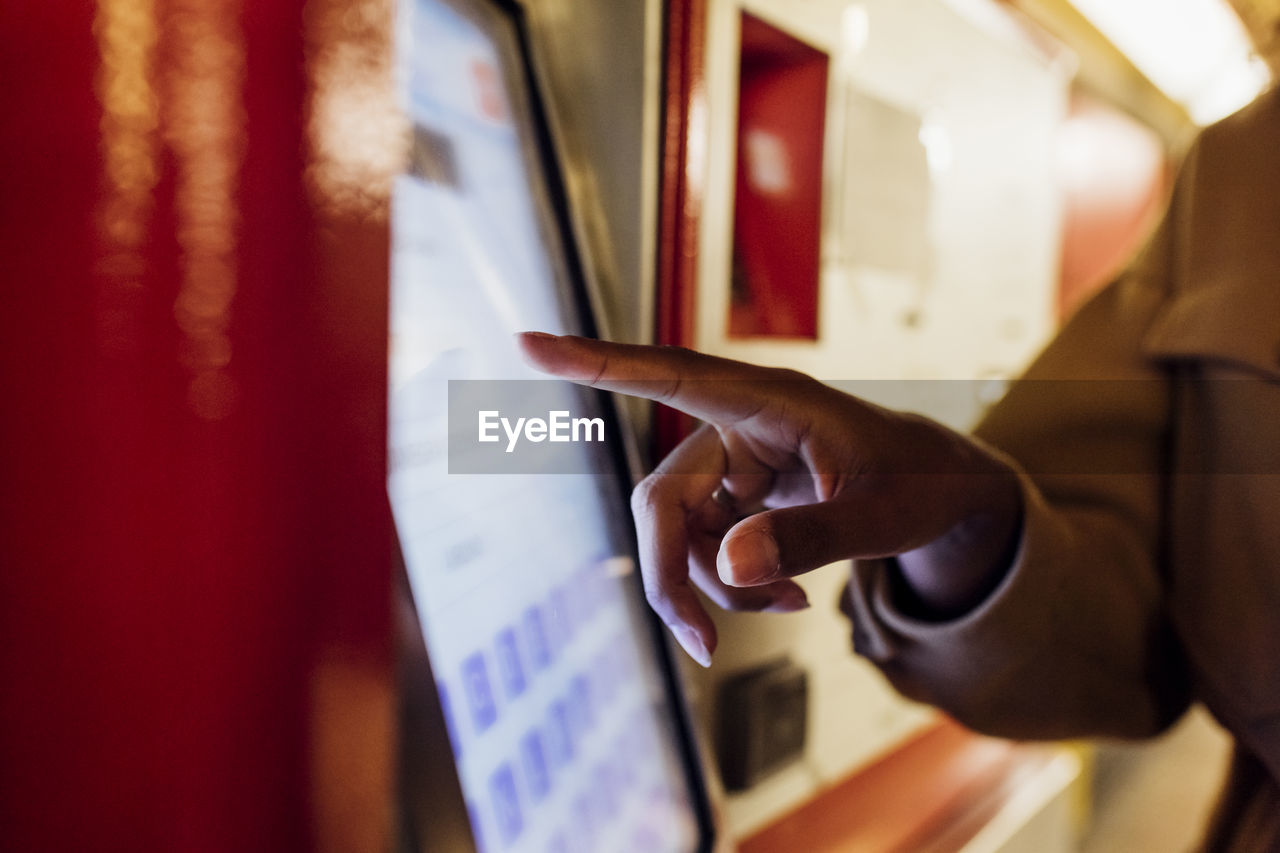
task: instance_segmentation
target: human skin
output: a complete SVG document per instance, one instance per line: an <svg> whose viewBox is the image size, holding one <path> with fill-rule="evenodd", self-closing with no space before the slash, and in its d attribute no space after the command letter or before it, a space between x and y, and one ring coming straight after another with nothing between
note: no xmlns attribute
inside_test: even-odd
<svg viewBox="0 0 1280 853"><path fill-rule="evenodd" d="M946 619L966 612L986 596L1002 576L1020 527L1021 499L1014 471L1000 457L971 439L921 416L885 409L836 390L795 371L766 368L675 348L629 345L527 331L517 337L526 361L545 373L583 385L655 400L694 416L705 423L681 443L634 490L631 503L637 529L644 589L650 604L691 657L706 667L716 646L716 629L693 587L726 609L785 612L808 606L803 590L790 578L842 559L894 557L913 606L925 618Z"/></svg>

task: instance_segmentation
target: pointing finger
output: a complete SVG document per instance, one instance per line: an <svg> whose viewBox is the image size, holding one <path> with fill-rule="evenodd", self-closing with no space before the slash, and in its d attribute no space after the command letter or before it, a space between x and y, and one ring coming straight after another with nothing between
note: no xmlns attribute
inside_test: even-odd
<svg viewBox="0 0 1280 853"><path fill-rule="evenodd" d="M720 424L736 422L759 412L774 396L761 383L792 374L702 354L681 348L631 345L599 341L573 336L554 336L536 332L526 332L518 336L525 359L540 370L579 384L640 397L663 403L705 421Z"/></svg>

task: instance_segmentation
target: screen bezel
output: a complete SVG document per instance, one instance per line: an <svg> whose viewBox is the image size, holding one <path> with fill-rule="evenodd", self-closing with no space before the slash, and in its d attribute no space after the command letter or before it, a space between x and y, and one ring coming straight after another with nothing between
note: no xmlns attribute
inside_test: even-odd
<svg viewBox="0 0 1280 853"><path fill-rule="evenodd" d="M400 729L401 733L397 795L399 810L399 849L407 851L475 851L476 847L426 648L398 536L394 541ZM595 304L573 225L568 194L534 62L526 11L516 0L443 0L466 14L469 7L484 16L492 12L509 31L518 55L504 57L523 87L528 102L517 106L532 132L532 152L543 179L541 183L554 234L543 235L555 241L564 274L562 299L587 337L598 336ZM690 804L698 829L696 852L707 853L714 843L714 825L697 741L674 656L660 619L646 606L645 623L667 699L667 710L677 742L674 746L684 771ZM591 390L604 416L609 469L600 475L609 480L620 517L626 518L631 479L618 407L610 394ZM638 560L634 527L623 524L629 555ZM629 578L643 599L642 580L637 572ZM443 755L451 756L448 763L431 759ZM506 46L499 40L495 45L505 54Z"/></svg>

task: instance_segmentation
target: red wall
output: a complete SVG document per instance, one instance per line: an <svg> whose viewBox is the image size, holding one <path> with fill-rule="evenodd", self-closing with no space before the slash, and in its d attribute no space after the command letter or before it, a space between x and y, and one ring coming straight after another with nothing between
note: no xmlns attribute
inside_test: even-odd
<svg viewBox="0 0 1280 853"><path fill-rule="evenodd" d="M0 82L6 97L0 143L0 402L0 849L288 851L333 846L334 778L342 767L364 787L381 784L388 750L388 527L385 503L386 226L378 215L322 206L308 178L314 165L304 111L321 82L308 72L328 43L350 37L325 23L324 3L272 0L235 3L102 1L12 0L0 6Z"/></svg>

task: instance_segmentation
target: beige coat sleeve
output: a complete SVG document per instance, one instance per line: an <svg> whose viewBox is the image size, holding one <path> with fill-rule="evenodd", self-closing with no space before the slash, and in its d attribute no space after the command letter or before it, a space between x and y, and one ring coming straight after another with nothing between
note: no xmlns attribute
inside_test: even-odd
<svg viewBox="0 0 1280 853"><path fill-rule="evenodd" d="M1017 738L1058 738L1088 735L1141 736L1159 732L1184 710L1190 698L1183 656L1165 615L1160 564L1163 465L1171 395L1169 380L1141 353L1142 336L1168 295L1177 260L1174 251L1180 226L1179 188L1170 212L1134 267L1081 310L977 430L978 437L1010 458L1019 473L1024 505L1023 529L1013 564L995 591L973 611L952 621L934 622L914 617L903 603L902 581L892 560L855 562L849 593L855 650L873 661L903 694L938 706L976 730ZM1178 187L1187 184L1189 164Z"/></svg>

